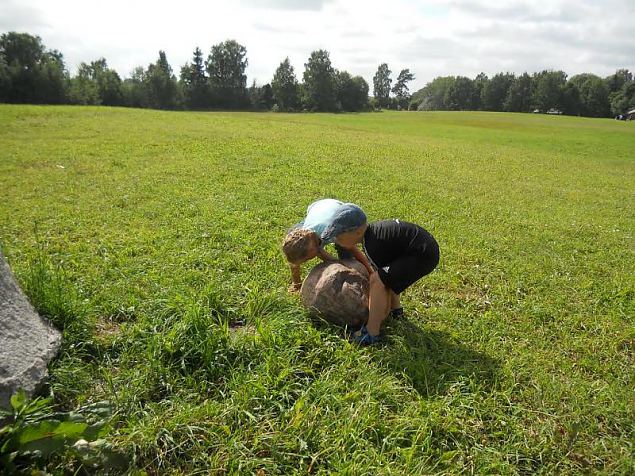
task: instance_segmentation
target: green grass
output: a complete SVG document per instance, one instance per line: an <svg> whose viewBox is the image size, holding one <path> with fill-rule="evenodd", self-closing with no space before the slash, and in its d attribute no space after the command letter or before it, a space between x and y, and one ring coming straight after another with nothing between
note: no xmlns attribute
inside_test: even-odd
<svg viewBox="0 0 635 476"><path fill-rule="evenodd" d="M109 441L130 457L134 467L155 474L308 474L527 474L635 474L635 276L635 150L635 126L620 121L491 113L272 114L238 113L187 113L80 107L0 106L0 242L16 275L39 310L64 328L65 344L50 372L57 405L67 409L103 399L112 401L117 411ZM327 196L361 204L371 220L396 217L421 224L439 240L442 258L438 269L405 293L407 320L387 323L388 345L364 350L348 343L337 329L310 321L296 297L286 294L289 277L279 246L287 227L301 219L309 202Z"/></svg>

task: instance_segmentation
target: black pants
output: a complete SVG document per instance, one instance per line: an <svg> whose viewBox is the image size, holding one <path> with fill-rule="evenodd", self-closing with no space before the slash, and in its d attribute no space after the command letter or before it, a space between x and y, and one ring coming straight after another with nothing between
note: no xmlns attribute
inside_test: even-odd
<svg viewBox="0 0 635 476"><path fill-rule="evenodd" d="M429 274L437 267L440 257L439 248L437 242L433 240L428 242L424 250L413 250L403 255L398 257L391 262L377 270L380 278L386 287L399 294L423 277Z"/></svg>

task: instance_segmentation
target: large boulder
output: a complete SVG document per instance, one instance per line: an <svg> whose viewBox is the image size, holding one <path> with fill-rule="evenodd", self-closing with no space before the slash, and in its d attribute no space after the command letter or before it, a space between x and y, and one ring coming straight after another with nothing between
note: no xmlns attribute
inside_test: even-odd
<svg viewBox="0 0 635 476"><path fill-rule="evenodd" d="M368 317L368 302L369 284L368 273L364 266L356 259L343 260L324 262L315 266L310 272L304 281L301 290L302 303L311 314L318 316L334 324L356 329L366 322Z"/></svg>
<svg viewBox="0 0 635 476"><path fill-rule="evenodd" d="M12 394L21 389L31 395L47 375L47 364L56 353L61 343L61 334L46 320L37 314L15 281L2 253L0 251L0 406L9 407L9 401Z"/></svg>

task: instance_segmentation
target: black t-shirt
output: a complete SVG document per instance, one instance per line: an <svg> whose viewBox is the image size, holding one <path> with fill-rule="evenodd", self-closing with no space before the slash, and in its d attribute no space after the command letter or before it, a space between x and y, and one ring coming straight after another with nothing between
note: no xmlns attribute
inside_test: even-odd
<svg viewBox="0 0 635 476"><path fill-rule="evenodd" d="M364 235L364 250L366 254L377 267L383 267L388 265L398 258L407 255L415 253L425 253L426 249L430 243L436 243L431 234L421 227L415 224L396 219L373 222L369 224Z"/></svg>

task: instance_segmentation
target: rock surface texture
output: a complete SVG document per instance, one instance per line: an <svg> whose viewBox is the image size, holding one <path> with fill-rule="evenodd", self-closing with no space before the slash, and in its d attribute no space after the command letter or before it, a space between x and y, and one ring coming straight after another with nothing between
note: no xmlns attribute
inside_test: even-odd
<svg viewBox="0 0 635 476"><path fill-rule="evenodd" d="M363 265L355 259L326 262L316 265L310 272L304 281L301 290L302 302L309 312L337 325L357 328L367 321L368 315L368 297L369 285L368 274Z"/></svg>
<svg viewBox="0 0 635 476"><path fill-rule="evenodd" d="M9 408L9 400L12 394L19 389L24 389L30 396L47 375L47 363L56 353L61 343L61 334L46 320L38 315L17 284L4 257L0 251L0 406Z"/></svg>

